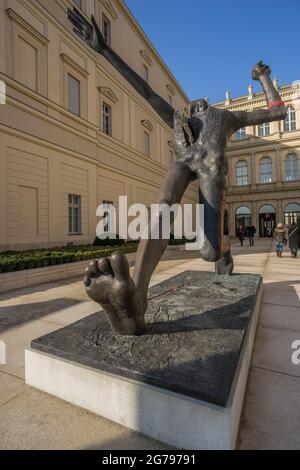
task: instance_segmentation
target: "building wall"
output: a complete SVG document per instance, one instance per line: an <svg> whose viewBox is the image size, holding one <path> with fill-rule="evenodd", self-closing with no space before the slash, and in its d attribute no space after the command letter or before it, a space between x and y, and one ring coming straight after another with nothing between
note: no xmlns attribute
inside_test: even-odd
<svg viewBox="0 0 300 470"><path fill-rule="evenodd" d="M66 8L75 6L72 0L2 0L0 4L0 79L6 83L8 104L0 106L0 243L1 249L20 249L29 247L62 245L68 242L87 243L94 240L97 221L96 208L104 200L112 201L117 205L119 195L127 195L129 204L135 202L154 203L170 161L170 130L155 112L103 57L93 51L74 33L66 15ZM187 108L188 99L124 4L122 0L82 0L82 12L89 18L93 13L101 26L103 13L111 23L111 45L133 69L142 75L143 63L149 68L149 85L168 101L172 97L173 108ZM81 234L68 235L68 194L81 195ZM68 110L68 73L80 82L80 117ZM112 107L112 136L102 133L102 102ZM183 202L197 202L197 185L193 184L188 188ZM144 130L150 134L150 157L144 155Z"/></svg>
<svg viewBox="0 0 300 470"><path fill-rule="evenodd" d="M300 203L300 113L299 84L290 85L279 87L280 94L287 107L292 106L296 113L296 130L284 132L284 121L271 123L269 136L260 137L258 126L251 126L246 129L246 135L240 141L234 136L229 144L227 154L229 169L227 180L226 205L228 211L230 235L234 236L236 228L236 210L243 205L251 209L251 220L257 228L257 234L260 228L259 211L262 206L271 204L276 210L276 223L284 222L285 207L290 203ZM266 106L266 101L263 93L256 93L252 96L245 96L235 99L215 104L216 107L223 108L233 111L241 110L247 111ZM286 156L291 153L296 155L298 162L298 178L292 181L286 181L285 162ZM260 179L260 160L267 155L272 161L272 182L261 184ZM237 163L242 160L247 162L248 172L248 184L244 186L238 186L237 177Z"/></svg>

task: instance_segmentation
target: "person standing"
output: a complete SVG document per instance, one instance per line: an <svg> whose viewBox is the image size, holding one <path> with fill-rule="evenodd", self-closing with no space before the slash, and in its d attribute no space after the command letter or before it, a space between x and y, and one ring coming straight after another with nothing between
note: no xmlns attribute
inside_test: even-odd
<svg viewBox="0 0 300 470"><path fill-rule="evenodd" d="M249 240L249 244L250 246L254 246L254 236L256 232L256 229L254 225L252 224L250 224L247 228L247 235Z"/></svg>
<svg viewBox="0 0 300 470"><path fill-rule="evenodd" d="M238 229L238 237L240 241L241 246L243 246L244 237L245 231L243 226L241 224Z"/></svg>
<svg viewBox="0 0 300 470"><path fill-rule="evenodd" d="M288 232L288 237L289 247L291 254L292 257L296 259L298 251L300 244L300 230L298 225L294 222L293 223Z"/></svg>
<svg viewBox="0 0 300 470"><path fill-rule="evenodd" d="M282 223L278 223L277 227L274 232L275 245L276 249L276 255L281 258L284 245L286 238L286 232L284 228Z"/></svg>

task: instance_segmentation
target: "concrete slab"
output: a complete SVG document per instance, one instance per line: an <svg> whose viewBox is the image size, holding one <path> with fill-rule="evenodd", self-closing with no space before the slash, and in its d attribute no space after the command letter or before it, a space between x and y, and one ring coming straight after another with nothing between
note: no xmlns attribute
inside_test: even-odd
<svg viewBox="0 0 300 470"><path fill-rule="evenodd" d="M26 387L23 380L9 374L0 371L0 407L24 391Z"/></svg>
<svg viewBox="0 0 300 470"><path fill-rule="evenodd" d="M291 375L300 377L300 366L292 363L291 357L294 350L290 347L295 340L300 340L300 331L289 330L282 328L278 329L267 327L267 328L259 326L257 334L252 362L253 366Z"/></svg>
<svg viewBox="0 0 300 470"><path fill-rule="evenodd" d="M300 331L300 309L295 306L280 305L276 304L263 303L262 305L260 317L260 326L266 328L271 328L288 330L295 331ZM265 294L263 298L265 298Z"/></svg>
<svg viewBox="0 0 300 470"><path fill-rule="evenodd" d="M59 328L61 324L36 320L36 321L27 323L20 327L14 328L5 332L0 335L0 339L6 343L6 364L0 364L0 371L8 373L20 378L24 379L25 376L24 371L24 350L29 347L32 339L38 335L45 334L46 331L50 332Z"/></svg>
<svg viewBox="0 0 300 470"><path fill-rule="evenodd" d="M0 407L0 449L32 450L89 449L93 450L108 449L129 450L144 449L163 450L171 448L159 442L132 431L105 419L27 386L24 386L24 392Z"/></svg>
<svg viewBox="0 0 300 470"><path fill-rule="evenodd" d="M300 379L297 377L292 377L284 374L280 374L254 367L250 372L248 385L241 422L238 448L248 450L299 450L300 446L300 406L299 401Z"/></svg>

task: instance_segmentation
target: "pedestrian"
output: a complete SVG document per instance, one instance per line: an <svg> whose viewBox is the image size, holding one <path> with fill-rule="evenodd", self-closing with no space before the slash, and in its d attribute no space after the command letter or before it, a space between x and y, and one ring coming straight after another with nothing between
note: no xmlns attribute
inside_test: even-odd
<svg viewBox="0 0 300 470"><path fill-rule="evenodd" d="M273 231L271 227L269 227L266 229L267 233L267 237L271 238L273 233Z"/></svg>
<svg viewBox="0 0 300 470"><path fill-rule="evenodd" d="M238 229L238 237L240 241L241 246L243 246L244 237L245 231L243 226L241 224Z"/></svg>
<svg viewBox="0 0 300 470"><path fill-rule="evenodd" d="M254 246L254 236L256 232L256 229L254 225L252 224L250 224L247 228L247 235L249 240L249 244L250 246Z"/></svg>
<svg viewBox="0 0 300 470"><path fill-rule="evenodd" d="M298 251L300 244L300 231L299 226L294 221L288 232L288 237L289 247L291 254L292 257L296 259Z"/></svg>
<svg viewBox="0 0 300 470"><path fill-rule="evenodd" d="M286 238L286 232L284 228L282 223L278 223L277 227L274 232L275 245L276 249L276 255L281 258L284 245Z"/></svg>

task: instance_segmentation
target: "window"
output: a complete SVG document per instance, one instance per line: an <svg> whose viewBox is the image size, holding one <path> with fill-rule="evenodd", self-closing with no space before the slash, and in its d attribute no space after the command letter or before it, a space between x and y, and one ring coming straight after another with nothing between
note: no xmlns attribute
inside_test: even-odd
<svg viewBox="0 0 300 470"><path fill-rule="evenodd" d="M241 186L248 185L248 166L246 161L240 161L237 163L236 172L237 182L237 186Z"/></svg>
<svg viewBox="0 0 300 470"><path fill-rule="evenodd" d="M287 132L291 131L296 130L296 115L295 111L293 107L289 107L287 111L287 115L284 122L284 131Z"/></svg>
<svg viewBox="0 0 300 470"><path fill-rule="evenodd" d="M169 153L169 165L171 165L173 163L174 159L174 154L172 150L170 150Z"/></svg>
<svg viewBox="0 0 300 470"><path fill-rule="evenodd" d="M144 132L144 152L147 157L150 157L150 135L146 132Z"/></svg>
<svg viewBox="0 0 300 470"><path fill-rule="evenodd" d="M296 224L300 225L300 204L296 203L289 203L285 208L284 214L285 218L285 225L287 225L291 226L294 223L298 223Z"/></svg>
<svg viewBox="0 0 300 470"><path fill-rule="evenodd" d="M171 95L168 95L169 104L172 106L173 106L173 99Z"/></svg>
<svg viewBox="0 0 300 470"><path fill-rule="evenodd" d="M148 67L144 64L143 65L143 78L148 84L149 78L149 71Z"/></svg>
<svg viewBox="0 0 300 470"><path fill-rule="evenodd" d="M286 181L292 181L297 180L299 176L298 173L298 160L296 155L294 154L290 154L286 156L285 165L285 177Z"/></svg>
<svg viewBox="0 0 300 470"><path fill-rule="evenodd" d="M80 234L81 232L81 196L79 195L69 194L68 197L68 205L69 227L69 234Z"/></svg>
<svg viewBox="0 0 300 470"><path fill-rule="evenodd" d="M238 130L235 134L236 141L237 140L241 140L245 138L246 134L246 129L244 128L242 128Z"/></svg>
<svg viewBox="0 0 300 470"><path fill-rule="evenodd" d="M82 0L73 0L74 3L81 9L82 9Z"/></svg>
<svg viewBox="0 0 300 470"><path fill-rule="evenodd" d="M104 102L102 108L102 129L104 133L111 136L112 134L112 111L110 106Z"/></svg>
<svg viewBox="0 0 300 470"><path fill-rule="evenodd" d="M259 125L259 136L268 136L270 133L270 123L264 123Z"/></svg>
<svg viewBox="0 0 300 470"><path fill-rule="evenodd" d="M102 15L102 33L105 41L110 47L111 43L111 24L107 17L104 15Z"/></svg>
<svg viewBox="0 0 300 470"><path fill-rule="evenodd" d="M104 212L104 215L102 216L107 218L107 222L105 226L104 227L104 232L107 233L115 233L115 230L113 218L111 218L110 206L112 206L114 205L113 201L103 200L103 203L104 209L107 209L107 212ZM110 232L110 227L113 230L111 231Z"/></svg>
<svg viewBox="0 0 300 470"><path fill-rule="evenodd" d="M263 157L260 162L260 182L263 183L268 183L272 182L272 162L271 158L267 157Z"/></svg>
<svg viewBox="0 0 300 470"><path fill-rule="evenodd" d="M80 81L75 78L70 74L68 74L68 110L74 114L78 116L80 116Z"/></svg>

